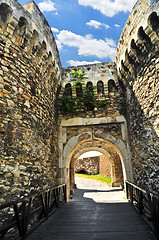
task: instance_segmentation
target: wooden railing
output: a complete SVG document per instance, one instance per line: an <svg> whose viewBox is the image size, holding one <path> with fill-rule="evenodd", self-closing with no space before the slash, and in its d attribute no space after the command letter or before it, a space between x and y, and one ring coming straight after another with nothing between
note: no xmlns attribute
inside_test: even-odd
<svg viewBox="0 0 159 240"><path fill-rule="evenodd" d="M66 184L60 185L35 194L24 198L20 200L4 204L0 206L0 239L12 239L14 236L14 239L22 239L26 236L32 231L53 213L61 204L67 201L66 192Z"/></svg>
<svg viewBox="0 0 159 240"><path fill-rule="evenodd" d="M132 204L146 222L151 228L155 234L159 237L159 196L158 196L153 193L147 191L143 189L128 181L126 181L126 187L127 199L129 199L131 204Z"/></svg>

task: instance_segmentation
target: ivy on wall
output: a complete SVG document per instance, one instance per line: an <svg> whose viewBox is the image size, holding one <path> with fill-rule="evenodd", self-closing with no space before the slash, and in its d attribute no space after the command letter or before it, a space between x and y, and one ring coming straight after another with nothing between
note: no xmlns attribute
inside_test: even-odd
<svg viewBox="0 0 159 240"><path fill-rule="evenodd" d="M77 96L69 95L64 92L63 96L59 97L59 110L63 113L74 113L81 110L84 111L94 111L95 106L100 107L98 108L103 108L107 106L107 101L106 99L97 101L96 97L94 95L94 86L92 85L87 86L85 80L89 79L88 78L87 76L88 72L82 73L80 68L78 71L72 70L72 72L70 74L70 80L72 87L72 89L75 89L76 95Z"/></svg>

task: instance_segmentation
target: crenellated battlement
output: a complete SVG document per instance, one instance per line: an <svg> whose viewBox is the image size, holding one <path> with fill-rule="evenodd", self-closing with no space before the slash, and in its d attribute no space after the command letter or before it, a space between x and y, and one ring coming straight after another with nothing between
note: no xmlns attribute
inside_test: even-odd
<svg viewBox="0 0 159 240"><path fill-rule="evenodd" d="M76 106L75 103L76 112L74 112L73 115L83 116L87 115L90 116L95 114L98 117L111 115L115 116L119 115L122 111L123 99L122 92L122 88L118 80L117 72L116 70L116 66L114 62L108 63L101 63L89 65L85 65L76 67L68 67L63 69L63 78L62 85L60 93L60 99L63 95L64 99L64 103L65 105L68 97L68 101L72 100L78 101L78 97L80 100L80 104L83 100L83 104ZM72 70L78 72L80 69L82 73L86 74L85 77L86 77L82 84L79 83L79 87L74 86L74 83L70 80L72 80ZM73 113L70 111L69 111L63 111L62 117L64 118ZM89 98L91 102L89 104ZM63 103L61 108L63 109ZM60 111L62 109L59 107Z"/></svg>
<svg viewBox="0 0 159 240"><path fill-rule="evenodd" d="M0 95L0 110L1 116L0 131L1 153L1 162L0 171L4 173L0 177L0 185L1 197L0 202L8 201L12 199L20 198L21 195L27 195L32 192L52 186L56 184L58 179L56 177L58 170L57 164L58 158L57 140L58 136L58 125L56 112L57 96L58 89L62 80L62 69L58 51L52 31L43 15L33 1L29 2L22 7L16 0L0 0Z"/></svg>
<svg viewBox="0 0 159 240"><path fill-rule="evenodd" d="M131 76L129 78L135 78L138 67L145 57L145 55L149 55L153 51L157 50L159 46L159 32L158 28L159 20L159 2L155 0L151 6L149 0L145 1L138 0L131 13L128 19L121 35L118 43L116 59L117 65L117 69L120 75L122 74Z"/></svg>
<svg viewBox="0 0 159 240"><path fill-rule="evenodd" d="M159 191L158 176L158 149L159 125L159 0L154 0L151 6L148 1L144 1L138 0L131 13L127 21L119 40L116 57L118 74L120 79L124 85L124 91L127 113L127 120L129 140L131 147L133 171L135 180L138 184L158 192Z"/></svg>
<svg viewBox="0 0 159 240"><path fill-rule="evenodd" d="M46 20L34 1L29 2L22 7L17 1L11 0L4 0L6 1L0 0L0 7L1 8L0 15L0 19L1 19L0 23L1 27L0 32L3 36L5 36L7 41L10 41L17 46L30 55L35 64L39 63L42 65L41 70L43 72L48 71L51 75L51 73L55 73L57 77L59 82L61 81L61 73L62 71L61 64L57 47L52 31Z"/></svg>

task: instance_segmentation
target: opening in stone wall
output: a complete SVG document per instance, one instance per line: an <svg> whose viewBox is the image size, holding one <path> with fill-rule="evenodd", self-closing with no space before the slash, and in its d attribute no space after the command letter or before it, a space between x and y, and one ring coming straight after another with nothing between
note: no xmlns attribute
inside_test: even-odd
<svg viewBox="0 0 159 240"><path fill-rule="evenodd" d="M75 180L76 186L78 189L79 180L80 182L79 178L92 179L102 182L104 182L108 184L108 186L111 182L111 164L108 158L107 158L101 153L97 151L90 151L81 155L77 160L75 166Z"/></svg>

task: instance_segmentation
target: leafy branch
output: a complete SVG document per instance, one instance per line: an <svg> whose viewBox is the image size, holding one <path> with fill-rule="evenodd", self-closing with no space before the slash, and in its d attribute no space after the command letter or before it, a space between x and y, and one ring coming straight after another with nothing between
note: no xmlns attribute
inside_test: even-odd
<svg viewBox="0 0 159 240"><path fill-rule="evenodd" d="M77 70L79 71L72 70L72 71L70 74L70 81L68 81L72 83L72 88L74 88L78 94L76 94L76 96L65 95L65 94L59 98L59 108L61 112L66 113L75 113L77 109L78 110L90 111L94 111L95 103L96 103L96 99L94 95L94 89L93 85L89 84L91 85L86 86L85 80L89 79L88 78L87 76L88 72L82 73L81 69ZM101 107L105 108L107 104L107 100L100 100L99 102L98 100L97 106L101 108Z"/></svg>

